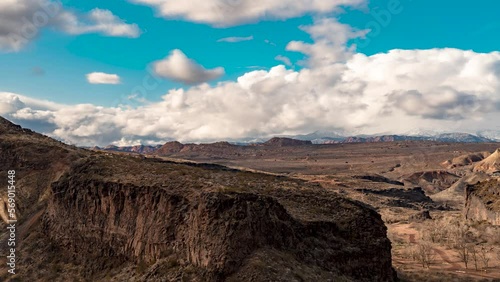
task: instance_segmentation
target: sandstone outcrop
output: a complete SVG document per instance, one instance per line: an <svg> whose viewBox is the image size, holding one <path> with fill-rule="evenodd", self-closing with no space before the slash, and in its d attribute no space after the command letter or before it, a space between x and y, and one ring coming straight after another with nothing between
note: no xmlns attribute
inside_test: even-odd
<svg viewBox="0 0 500 282"><path fill-rule="evenodd" d="M453 159L443 162L442 165L447 168L450 169L458 167L467 166L481 161L491 155L491 153L489 152L478 152L480 153L475 153L467 154L453 158Z"/></svg>
<svg viewBox="0 0 500 282"><path fill-rule="evenodd" d="M442 202L447 203L457 204L457 206L463 207L465 200L465 191L468 185L472 185L477 183L481 181L485 181L491 177L485 173L477 172L463 177L456 182L449 188L438 193L430 196L434 201Z"/></svg>
<svg viewBox="0 0 500 282"><path fill-rule="evenodd" d="M500 225L500 181L497 179L489 179L491 180L484 181L474 185L468 185L466 189L466 199L464 213L465 219L476 221L486 221L493 225Z"/></svg>
<svg viewBox="0 0 500 282"><path fill-rule="evenodd" d="M500 149L497 149L497 150L485 159L475 165L473 170L476 172L483 172L491 174L495 173L500 171Z"/></svg>

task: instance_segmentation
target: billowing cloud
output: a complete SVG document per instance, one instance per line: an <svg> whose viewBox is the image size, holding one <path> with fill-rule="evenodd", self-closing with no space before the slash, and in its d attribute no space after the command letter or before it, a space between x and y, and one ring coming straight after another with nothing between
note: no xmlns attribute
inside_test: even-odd
<svg viewBox="0 0 500 282"><path fill-rule="evenodd" d="M389 101L392 101L394 108L398 109L409 115L418 116L430 119L457 120L462 120L472 116L477 113L490 112L498 109L497 105L495 105L496 101L488 98L480 98L478 93L470 93L460 92L448 86L449 87L438 87L425 94L415 90L395 92L389 95Z"/></svg>
<svg viewBox="0 0 500 282"><path fill-rule="evenodd" d="M0 50L5 51L19 51L30 42L38 37L42 29L50 27L72 34L95 33L99 33L108 36L133 37L139 37L140 31L136 24L128 24L107 10L95 9L85 15L78 14L63 7L59 1L45 0L4 0L0 2Z"/></svg>
<svg viewBox="0 0 500 282"><path fill-rule="evenodd" d="M153 64L155 74L163 78L171 79L186 84L193 85L198 84L216 79L225 74L224 69L220 67L212 69L207 69L190 59L180 50L176 49L171 52L168 57Z"/></svg>
<svg viewBox="0 0 500 282"><path fill-rule="evenodd" d="M222 38L216 41L219 42L237 43L239 43L237 42L250 41L254 39L254 37L253 36L250 36L246 37L230 37Z"/></svg>
<svg viewBox="0 0 500 282"><path fill-rule="evenodd" d="M36 120L46 129L45 133L73 143L85 145L128 144L132 142L159 142L175 139L186 142L206 142L220 140L235 140L250 137L269 137L274 135L310 133L317 130L342 129L348 132L371 134L383 132L405 133L416 128L471 132L498 127L500 119L500 52L480 53L449 48L424 50L394 50L369 56L357 52L345 44L352 38L364 34L334 21L320 19L312 26L303 28L315 39L313 43L296 43L294 50L303 52L309 57L301 70L295 71L282 65L266 70L255 70L242 75L235 81L220 82L216 85L203 84L183 89L172 89L157 102L152 102L136 107L102 107L91 105L69 105L53 104L10 93L0 93L0 114L22 124ZM156 65L158 71L164 70L164 76L191 83L206 81L205 71L176 49L165 61L164 67ZM330 26L336 31L336 36L332 36Z"/></svg>
<svg viewBox="0 0 500 282"><path fill-rule="evenodd" d="M99 72L94 72L86 75L87 81L91 84L120 84L120 77L116 74L110 74Z"/></svg>
<svg viewBox="0 0 500 282"><path fill-rule="evenodd" d="M84 21L79 21L75 15L68 13L64 16L65 23L61 24L61 28L65 31L71 34L100 33L104 35L116 37L124 37L137 38L140 34L140 28L135 24L127 24L121 19L114 15L111 11L99 9L94 9L86 15Z"/></svg>
<svg viewBox="0 0 500 282"><path fill-rule="evenodd" d="M286 48L289 51L293 51L300 52L308 56L307 66L314 67L328 66L338 62L344 62L352 55L355 50L347 46L347 42L352 39L361 38L365 36L369 31L367 30L354 30L348 25L339 23L336 19L330 18L324 18L316 21L315 25L307 26L302 26L301 29L310 34L312 39L314 40L314 43L307 43L300 41L293 41L288 44Z"/></svg>
<svg viewBox="0 0 500 282"><path fill-rule="evenodd" d="M347 5L352 6L357 6L365 3L365 0L193 0L189 1L179 0L129 0L129 1L140 4L148 5L156 8L161 15L167 18L181 18L190 21L210 24L218 27L231 26L243 23L253 22L263 19L286 19L301 16L308 13L321 14L326 14L335 11L341 6Z"/></svg>

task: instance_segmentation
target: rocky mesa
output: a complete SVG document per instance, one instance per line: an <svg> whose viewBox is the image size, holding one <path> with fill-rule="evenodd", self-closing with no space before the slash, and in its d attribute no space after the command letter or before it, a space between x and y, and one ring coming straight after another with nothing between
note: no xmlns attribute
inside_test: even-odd
<svg viewBox="0 0 500 282"><path fill-rule="evenodd" d="M319 186L295 179L241 171L210 164L187 164L78 149L22 129L2 120L0 142L3 169L19 168L25 199L21 199L20 228L20 263L26 267L15 277L23 281L107 281L111 280L124 281L301 281L393 281L397 279L391 263L391 244L386 235L387 230L379 214L362 204L344 198ZM35 148L41 154L36 158L31 153Z"/></svg>

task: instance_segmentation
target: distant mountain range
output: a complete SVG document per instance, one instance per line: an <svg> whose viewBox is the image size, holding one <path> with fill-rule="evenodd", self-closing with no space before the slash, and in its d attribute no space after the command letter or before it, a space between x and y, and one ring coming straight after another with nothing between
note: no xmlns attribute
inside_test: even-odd
<svg viewBox="0 0 500 282"><path fill-rule="evenodd" d="M312 134L292 136L291 138L310 141L314 144L325 144L348 143L369 143L384 142L407 141L430 141L456 143L483 143L496 142L500 140L496 139L488 138L484 136L465 133L441 133L433 135L386 135L370 136L362 135L346 137L335 134L327 136L322 136L316 132Z"/></svg>
<svg viewBox="0 0 500 282"><path fill-rule="evenodd" d="M103 148L95 147L92 149L111 151L145 154L149 154L160 153L165 150L169 151L186 150L199 150L206 147L221 147L238 145L243 146L295 146L317 144L335 144L358 143L398 142L411 141L430 141L452 143L486 143L499 142L499 139L488 138L484 136L465 133L442 133L434 135L389 135L369 136L363 135L346 137L334 132L316 132L311 134L282 137L275 137L269 140L255 140L252 142L219 142L211 144L203 144L199 145L193 144L182 144L178 142L170 142L164 145L142 145L121 147L111 145Z"/></svg>
<svg viewBox="0 0 500 282"><path fill-rule="evenodd" d="M145 154L149 154L154 153L154 152L162 147L162 145L158 145L150 146L146 145L126 146L118 146L110 145L103 148L96 146L90 149L99 150L114 151L119 152L132 153Z"/></svg>
<svg viewBox="0 0 500 282"><path fill-rule="evenodd" d="M482 130L484 131L480 131L476 134L479 136L494 140L500 142L500 131L490 130Z"/></svg>

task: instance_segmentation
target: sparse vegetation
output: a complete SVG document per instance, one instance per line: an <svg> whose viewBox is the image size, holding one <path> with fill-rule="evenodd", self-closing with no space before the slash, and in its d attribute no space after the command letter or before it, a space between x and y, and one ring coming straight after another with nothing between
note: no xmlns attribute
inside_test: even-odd
<svg viewBox="0 0 500 282"><path fill-rule="evenodd" d="M425 242L421 242L416 245L414 252L415 252L413 256L422 266L423 267L429 268L430 266L433 262L435 257L435 253L431 244Z"/></svg>
<svg viewBox="0 0 500 282"><path fill-rule="evenodd" d="M421 241L412 243L407 241L401 241L401 236L390 236L394 249L395 247L394 255L400 259L412 261L420 267L430 271L428 279L432 281L439 281L438 276L434 277L433 272L443 267L443 263L448 264L450 268L459 271L462 269L469 272L463 272L473 276L474 271L485 271L490 275L497 273L500 266L500 256L496 258L496 251L500 247L495 239L499 228L495 228L484 222L467 222L458 214L451 216L446 212L442 212L434 219L412 224L414 228L418 228L421 235ZM434 250L432 258L429 265L426 255L429 249ZM454 280L450 278L449 281L462 281L457 278ZM421 281L423 278L415 279L415 281ZM441 278L443 282L448 280ZM467 281L466 276L463 281Z"/></svg>
<svg viewBox="0 0 500 282"><path fill-rule="evenodd" d="M475 270L478 271L479 269L479 265L480 261L479 252L477 248L474 244L470 244L469 247L469 252L471 260L473 263Z"/></svg>
<svg viewBox="0 0 500 282"><path fill-rule="evenodd" d="M490 256L491 251L492 253L493 247L489 246L487 246L481 245L479 251L479 257L483 265L484 269L488 269L489 267L489 263L491 259Z"/></svg>

